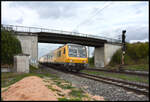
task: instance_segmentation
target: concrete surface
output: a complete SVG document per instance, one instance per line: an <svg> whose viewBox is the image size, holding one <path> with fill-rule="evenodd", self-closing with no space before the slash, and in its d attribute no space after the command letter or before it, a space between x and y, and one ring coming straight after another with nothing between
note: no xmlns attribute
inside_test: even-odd
<svg viewBox="0 0 150 102"><path fill-rule="evenodd" d="M23 53L29 54L30 56L29 55L29 60L30 64L36 67L38 66L38 39L37 35L31 35L19 34L17 35L16 35L19 40L21 43Z"/></svg>
<svg viewBox="0 0 150 102"><path fill-rule="evenodd" d="M104 63L105 66L108 65L111 60L112 57L115 52L119 49L121 49L121 45L117 44L111 44L107 43L105 44L104 45L105 49L104 50L105 54L104 52L105 55L104 60L105 58Z"/></svg>
<svg viewBox="0 0 150 102"><path fill-rule="evenodd" d="M95 67L104 67L104 47L95 47L94 54L94 61Z"/></svg>
<svg viewBox="0 0 150 102"><path fill-rule="evenodd" d="M11 72L11 68L1 68L1 72Z"/></svg>
<svg viewBox="0 0 150 102"><path fill-rule="evenodd" d="M108 62L110 62L113 55L117 50L121 48L121 45L120 44L116 44L106 43L105 42L104 47L95 47L94 54L94 63L96 68L103 67L104 67L110 63Z"/></svg>
<svg viewBox="0 0 150 102"><path fill-rule="evenodd" d="M21 73L19 72L24 73L29 73L29 55L23 54L19 55L14 56L14 65L13 72L18 72Z"/></svg>

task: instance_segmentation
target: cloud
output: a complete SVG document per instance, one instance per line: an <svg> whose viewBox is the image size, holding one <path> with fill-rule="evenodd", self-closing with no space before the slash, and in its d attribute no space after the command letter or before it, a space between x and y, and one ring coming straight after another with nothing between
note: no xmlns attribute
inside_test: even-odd
<svg viewBox="0 0 150 102"><path fill-rule="evenodd" d="M148 39L143 39L145 40L130 40L130 43L143 42L148 42Z"/></svg>
<svg viewBox="0 0 150 102"><path fill-rule="evenodd" d="M148 39L149 35L149 23L148 25L149 19L149 10L148 8L149 6L147 1L124 1L120 2L120 1L113 2L107 1L109 2L100 2L96 1L92 2L80 2L78 1L74 2L64 1L62 2L58 1L52 2L46 1L44 2L40 1L32 2L34 1L24 2L15 2L3 1L2 4L2 24L10 24L15 25L30 26L46 28L59 30L70 31L77 31L80 33L102 36L112 38L117 38L119 37L117 36L122 34L122 30L126 29L126 41L137 40L141 40ZM39 51L41 55L47 51L52 48L54 49L56 47L48 47L54 45L49 45L39 44ZM105 9L105 5L109 5L106 7Z"/></svg>
<svg viewBox="0 0 150 102"><path fill-rule="evenodd" d="M55 2L23 2L15 3L17 2L12 2L10 5L10 7L22 7L29 8L33 10L37 10L36 11L41 19L49 19L47 18L56 19L60 19L62 17L68 18L74 16L76 16L75 12L72 11L75 11L76 8L74 4L73 6L72 3L65 3L61 2L63 3Z"/></svg>

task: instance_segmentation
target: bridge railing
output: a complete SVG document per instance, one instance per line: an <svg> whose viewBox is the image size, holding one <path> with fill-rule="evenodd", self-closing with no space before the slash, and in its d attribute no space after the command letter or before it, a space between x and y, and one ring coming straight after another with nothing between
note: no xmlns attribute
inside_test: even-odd
<svg viewBox="0 0 150 102"><path fill-rule="evenodd" d="M11 30L15 32L33 32L31 33L36 32L49 32L59 34L71 35L78 36L87 37L101 39L107 40L108 42L112 42L121 43L121 40L117 39L109 38L101 36L94 35L90 34L86 34L75 32L64 31L60 30L50 29L41 28L33 27L20 26L10 25L6 25L2 24L3 28L8 29L6 30Z"/></svg>

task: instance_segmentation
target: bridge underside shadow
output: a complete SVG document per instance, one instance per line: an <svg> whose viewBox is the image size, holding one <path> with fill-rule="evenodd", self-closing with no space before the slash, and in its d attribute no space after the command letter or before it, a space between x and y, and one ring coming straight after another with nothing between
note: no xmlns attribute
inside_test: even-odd
<svg viewBox="0 0 150 102"><path fill-rule="evenodd" d="M33 33L38 35L38 42L45 43L55 43L62 44L73 43L82 45L87 46L101 47L105 45L103 44L107 42L107 40L93 38L80 36L70 35L60 34L50 33L40 32L38 33Z"/></svg>

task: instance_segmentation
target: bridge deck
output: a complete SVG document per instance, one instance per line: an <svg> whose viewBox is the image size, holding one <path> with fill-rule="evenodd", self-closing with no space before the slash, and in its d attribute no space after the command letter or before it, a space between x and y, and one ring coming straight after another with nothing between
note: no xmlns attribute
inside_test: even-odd
<svg viewBox="0 0 150 102"><path fill-rule="evenodd" d="M56 30L52 29L39 28L35 27L16 26L12 25L3 25L4 28L8 30L11 30L17 33L18 34L22 35L22 33L26 35L33 34L37 35L38 37L38 42L49 43L61 43L59 44L73 43L89 46L93 46L97 47L105 45L103 44L106 43L121 43L121 41L117 39L113 39L100 36L94 35L85 34L81 33L65 31Z"/></svg>

